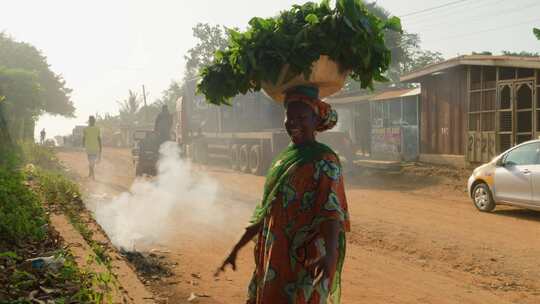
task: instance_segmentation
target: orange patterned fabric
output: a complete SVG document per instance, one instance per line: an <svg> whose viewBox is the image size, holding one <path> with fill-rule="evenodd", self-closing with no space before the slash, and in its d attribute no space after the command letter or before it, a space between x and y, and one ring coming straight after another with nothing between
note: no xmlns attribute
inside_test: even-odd
<svg viewBox="0 0 540 304"><path fill-rule="evenodd" d="M256 268L249 289L248 304L312 304L339 303L341 270L345 253L345 232L350 231L350 224L341 166L336 155L332 153L326 153L310 162L300 165L294 169L286 181L282 183L269 212L263 219L263 227L257 238L255 253ZM317 280L313 279L314 264L325 256L325 242L320 232L320 224L331 219L341 223L339 261L337 266L330 276Z"/></svg>

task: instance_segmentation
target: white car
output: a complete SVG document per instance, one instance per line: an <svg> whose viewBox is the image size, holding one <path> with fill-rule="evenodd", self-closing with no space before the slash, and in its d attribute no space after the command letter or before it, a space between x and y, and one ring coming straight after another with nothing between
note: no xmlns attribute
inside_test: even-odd
<svg viewBox="0 0 540 304"><path fill-rule="evenodd" d="M469 195L472 199L474 204L478 210L488 212L493 211L497 204L511 205L531 209L540 210L540 140L533 140L519 145L510 149L496 157L489 163L481 166L475 169L468 182L468 187Z"/></svg>

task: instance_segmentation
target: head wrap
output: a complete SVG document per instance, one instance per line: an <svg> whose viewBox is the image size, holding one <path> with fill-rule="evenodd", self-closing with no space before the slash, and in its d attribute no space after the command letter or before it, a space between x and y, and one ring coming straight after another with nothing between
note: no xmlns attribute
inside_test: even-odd
<svg viewBox="0 0 540 304"><path fill-rule="evenodd" d="M337 112L327 103L320 100L318 96L319 92L318 88L312 87L303 86L299 86L291 89L286 92L286 96L284 104L286 108L290 102L301 102L307 105L312 108L314 112L319 118L319 123L316 128L316 131L321 132L331 129L336 125L338 118Z"/></svg>

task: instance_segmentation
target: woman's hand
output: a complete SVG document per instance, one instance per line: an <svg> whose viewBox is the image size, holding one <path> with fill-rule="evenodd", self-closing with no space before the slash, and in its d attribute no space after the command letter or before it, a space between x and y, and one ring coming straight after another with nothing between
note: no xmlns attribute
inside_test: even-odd
<svg viewBox="0 0 540 304"><path fill-rule="evenodd" d="M318 284L321 279L326 278L330 278L332 277L337 265L339 253L338 252L338 241L340 230L340 222L333 220L331 221L327 221L322 223L320 229L323 238L325 243L326 254L318 261L314 263L312 270L312 276L314 280L314 284Z"/></svg>
<svg viewBox="0 0 540 304"><path fill-rule="evenodd" d="M324 278L328 278L332 277L334 271L335 271L337 263L337 251L334 253L329 253L324 256L312 266L311 274L314 281L314 285L318 284L320 280Z"/></svg>
<svg viewBox="0 0 540 304"><path fill-rule="evenodd" d="M224 261L221 266L216 271L214 275L215 277L219 276L221 272L224 272L228 264L229 265L230 265L233 271L236 271L236 263L237 255L238 251L235 249L233 249L229 255Z"/></svg>
<svg viewBox="0 0 540 304"><path fill-rule="evenodd" d="M258 223L247 227L244 233L241 238L234 247L229 255L225 260L221 266L215 272L214 276L219 276L220 273L225 271L226 265L231 265L233 271L236 271L236 263L237 255L240 249L244 247L248 242L254 238L256 234L260 232L263 223Z"/></svg>

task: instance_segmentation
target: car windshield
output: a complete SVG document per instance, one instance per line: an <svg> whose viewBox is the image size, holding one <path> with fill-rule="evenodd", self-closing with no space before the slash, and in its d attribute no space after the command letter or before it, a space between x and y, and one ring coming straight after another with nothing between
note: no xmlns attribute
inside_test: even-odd
<svg viewBox="0 0 540 304"><path fill-rule="evenodd" d="M511 151L506 155L505 160L505 164L510 165L528 165L535 164L538 162L540 147L540 143L531 143L517 148Z"/></svg>

